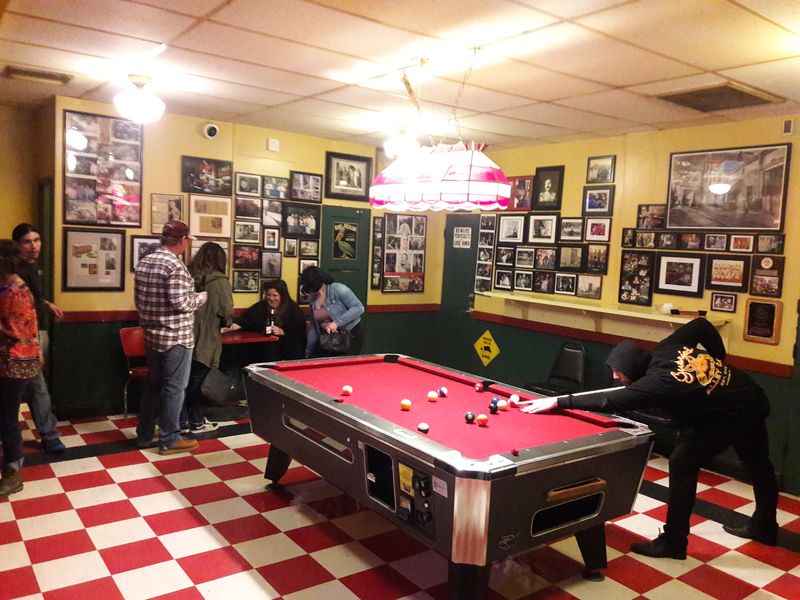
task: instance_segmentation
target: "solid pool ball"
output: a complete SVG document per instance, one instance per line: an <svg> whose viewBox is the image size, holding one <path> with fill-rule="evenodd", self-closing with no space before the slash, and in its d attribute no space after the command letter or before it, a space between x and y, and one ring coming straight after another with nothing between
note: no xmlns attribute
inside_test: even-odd
<svg viewBox="0 0 800 600"><path fill-rule="evenodd" d="M478 414L475 420L479 427L486 427L488 424L488 417L484 414Z"/></svg>
<svg viewBox="0 0 800 600"><path fill-rule="evenodd" d="M344 385L342 388L342 392L341 390L342 395L348 396L352 394L353 390L352 386L348 385Z"/></svg>
<svg viewBox="0 0 800 600"><path fill-rule="evenodd" d="M509 405L507 401L503 399L502 399L498 401L497 406L499 410L504 411L508 410Z"/></svg>
<svg viewBox="0 0 800 600"><path fill-rule="evenodd" d="M448 388L443 386L438 389L438 395L443 398L448 396Z"/></svg>
<svg viewBox="0 0 800 600"><path fill-rule="evenodd" d="M491 414L497 414L498 412L498 406L496 403L492 403L489 407L489 410Z"/></svg>
<svg viewBox="0 0 800 600"><path fill-rule="evenodd" d="M499 401L499 397L497 396L493 396L490 402L492 404L497 404Z"/></svg>
<svg viewBox="0 0 800 600"><path fill-rule="evenodd" d="M439 396L437 392L435 391L430 391L427 393L427 397L428 401L433 402L437 401Z"/></svg>
<svg viewBox="0 0 800 600"><path fill-rule="evenodd" d="M471 424L475 422L476 416L473 412L469 412L465 413L465 420L467 424Z"/></svg>
<svg viewBox="0 0 800 600"><path fill-rule="evenodd" d="M476 383L474 386L475 391L480 392L482 392L484 389L483 384L479 382L480 383Z"/></svg>
<svg viewBox="0 0 800 600"><path fill-rule="evenodd" d="M520 398L518 394L511 394L509 398L509 404L512 406L517 406L520 401Z"/></svg>
<svg viewBox="0 0 800 600"><path fill-rule="evenodd" d="M411 400L406 399L402 399L400 403L400 407L402 411L410 411L412 406L412 404Z"/></svg>
<svg viewBox="0 0 800 600"><path fill-rule="evenodd" d="M420 432L424 433L428 433L430 429L430 426L426 423L422 422L421 424L420 422L417 428Z"/></svg>

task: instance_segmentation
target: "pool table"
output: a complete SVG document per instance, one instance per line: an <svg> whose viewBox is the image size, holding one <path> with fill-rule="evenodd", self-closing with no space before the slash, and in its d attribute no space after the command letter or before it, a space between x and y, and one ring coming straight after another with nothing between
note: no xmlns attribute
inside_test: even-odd
<svg viewBox="0 0 800 600"><path fill-rule="evenodd" d="M652 445L652 432L645 426L621 417L571 410L532 415L513 407L490 415L489 401L517 394L524 400L538 397L528 391L402 355L387 354L254 364L247 367L246 387L253 431L271 443L264 477L278 485L293 458L308 466L348 495L387 518L449 560L449 597L460 600L481 600L486 597L491 563L570 535L575 535L585 563L585 576L599 579L606 564L604 522L631 511ZM465 412L484 413L489 417L486 427L465 420ZM446 386L448 395L429 401L427 392ZM401 410L402 399L412 400L411 410ZM344 385L353 387L351 395L341 393ZM426 433L417 428L422 421L430 427Z"/></svg>

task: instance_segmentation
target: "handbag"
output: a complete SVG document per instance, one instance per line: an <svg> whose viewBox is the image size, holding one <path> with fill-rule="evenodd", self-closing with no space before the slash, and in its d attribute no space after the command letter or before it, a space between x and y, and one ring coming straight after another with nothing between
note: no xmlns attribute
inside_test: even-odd
<svg viewBox="0 0 800 600"><path fill-rule="evenodd" d="M347 353L350 350L352 337L349 330L342 328L332 333L328 333L324 331L320 331L320 337L319 344L322 351L330 353L341 354Z"/></svg>
<svg viewBox="0 0 800 600"><path fill-rule="evenodd" d="M202 395L208 404L214 406L228 406L237 403L241 398L240 382L235 378L229 376L217 368L211 368L203 379L200 390Z"/></svg>

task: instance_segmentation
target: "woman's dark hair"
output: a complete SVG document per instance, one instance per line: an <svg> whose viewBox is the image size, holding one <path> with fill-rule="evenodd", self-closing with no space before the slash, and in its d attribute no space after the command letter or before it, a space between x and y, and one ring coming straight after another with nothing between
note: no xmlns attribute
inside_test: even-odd
<svg viewBox="0 0 800 600"><path fill-rule="evenodd" d="M33 225L29 223L20 223L13 229L12 234L12 238L14 242L18 242L26 235L31 232L40 233L39 229Z"/></svg>
<svg viewBox="0 0 800 600"><path fill-rule="evenodd" d="M333 276L323 271L317 267L312 266L306 268L302 273L300 278L301 286L304 292L309 293L315 293L321 288L323 284L330 284L334 282Z"/></svg>
<svg viewBox="0 0 800 600"><path fill-rule="evenodd" d="M15 241L5 239L0 241L0 281L3 281L10 276L18 272L19 258L19 248Z"/></svg>
<svg viewBox="0 0 800 600"><path fill-rule="evenodd" d="M199 249L195 256L192 260L190 269L194 277L200 277L215 272L225 273L227 265L227 257L223 248L218 244L211 242L205 242Z"/></svg>
<svg viewBox="0 0 800 600"><path fill-rule="evenodd" d="M281 306L285 305L288 302L293 302L289 292L288 287L284 280L280 279L276 279L274 280L269 280L264 282L262 286L262 299L266 299L267 292L271 289L275 289L281 297Z"/></svg>

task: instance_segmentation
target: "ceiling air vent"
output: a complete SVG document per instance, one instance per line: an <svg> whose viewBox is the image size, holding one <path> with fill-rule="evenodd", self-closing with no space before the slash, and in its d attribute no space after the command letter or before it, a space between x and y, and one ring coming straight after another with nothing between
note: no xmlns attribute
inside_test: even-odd
<svg viewBox="0 0 800 600"><path fill-rule="evenodd" d="M67 74L52 72L29 69L11 66L7 66L3 72L4 76L9 79L14 79L30 81L47 84L58 85L64 85L70 82L73 76Z"/></svg>
<svg viewBox="0 0 800 600"><path fill-rule="evenodd" d="M756 106L765 104L782 102L784 99L729 83L721 85L694 90L673 93L657 96L662 99L689 108L703 112L712 112L721 110L742 108Z"/></svg>

